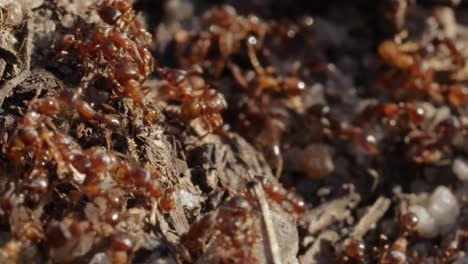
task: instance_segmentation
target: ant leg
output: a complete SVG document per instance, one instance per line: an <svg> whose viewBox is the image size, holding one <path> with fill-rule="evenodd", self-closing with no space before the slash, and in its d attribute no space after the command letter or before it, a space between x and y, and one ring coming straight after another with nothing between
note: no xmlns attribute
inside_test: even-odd
<svg viewBox="0 0 468 264"><path fill-rule="evenodd" d="M30 101L28 105L28 111L31 111L32 108L38 99L38 96L39 98L41 91L42 93L42 87L40 86L36 91L35 95L34 96Z"/></svg>
<svg viewBox="0 0 468 264"><path fill-rule="evenodd" d="M116 81L114 75L112 74L111 76L110 74L108 79L110 79L115 89L115 91L121 95L124 95L126 91L124 87L119 83Z"/></svg>
<svg viewBox="0 0 468 264"><path fill-rule="evenodd" d="M211 133L213 132L213 125L210 119L204 114L202 118L203 122L207 127L205 134L204 134L197 139L202 140Z"/></svg>
<svg viewBox="0 0 468 264"><path fill-rule="evenodd" d="M141 13L139 12L136 14L131 14L130 18L125 21L126 23L123 29L121 30L127 31L129 26L134 22Z"/></svg>
<svg viewBox="0 0 468 264"><path fill-rule="evenodd" d="M48 118L44 118L44 122L55 132L57 132L57 129L54 123Z"/></svg>
<svg viewBox="0 0 468 264"><path fill-rule="evenodd" d="M263 68L260 63L256 54L255 47L255 46L257 43L257 39L253 36L249 36L247 39L247 41L248 55L251 63L258 75L264 75L265 73Z"/></svg>
<svg viewBox="0 0 468 264"><path fill-rule="evenodd" d="M144 95L145 96L146 96L152 91L151 87L147 86L142 86L142 89L141 89Z"/></svg>
<svg viewBox="0 0 468 264"><path fill-rule="evenodd" d="M210 132L206 132L206 133L199 137L198 140L202 140L207 136L212 133Z"/></svg>
<svg viewBox="0 0 468 264"><path fill-rule="evenodd" d="M283 163L284 163L282 154L280 151L279 154L277 156L277 161L275 175L275 176L278 180L281 176L283 168Z"/></svg>
<svg viewBox="0 0 468 264"><path fill-rule="evenodd" d="M40 135L41 139L49 148L54 160L57 164L58 174L62 174L65 167L65 163L62 154L61 154L59 149L56 144L52 141L53 136L51 136L51 131L44 127L41 128Z"/></svg>
<svg viewBox="0 0 468 264"><path fill-rule="evenodd" d="M108 150L110 150L112 146L111 141L112 143L112 140L111 133L109 129L105 129L105 130L104 134L105 132L106 146Z"/></svg>

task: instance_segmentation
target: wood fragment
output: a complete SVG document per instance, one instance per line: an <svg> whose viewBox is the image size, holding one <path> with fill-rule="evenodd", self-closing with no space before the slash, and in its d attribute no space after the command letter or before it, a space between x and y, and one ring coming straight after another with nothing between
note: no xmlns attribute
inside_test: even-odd
<svg viewBox="0 0 468 264"><path fill-rule="evenodd" d="M319 261L320 256L323 250L323 244L327 242L330 244L333 244L337 242L340 238L340 237L336 232L328 230L325 230L319 234L315 240L312 245L303 255L299 257L300 263L305 264L326 263L325 261Z"/></svg>
<svg viewBox="0 0 468 264"><path fill-rule="evenodd" d="M459 248L463 240L464 234L464 230L460 228L457 228L456 231L452 232L452 239L448 245L449 248L452 249L457 250L455 249Z"/></svg>
<svg viewBox="0 0 468 264"><path fill-rule="evenodd" d="M350 216L350 210L356 207L360 201L360 197L357 193L351 192L351 193L343 197L338 198L334 200L323 203L321 206L312 210L300 218L303 224L308 231L310 235L314 235L325 228L333 224L334 222L343 220Z"/></svg>
<svg viewBox="0 0 468 264"><path fill-rule="evenodd" d="M190 227L183 208L181 203L179 199L178 198L176 204L175 202L175 207L169 213L170 216L173 221L174 227L178 235L180 235L184 234L189 231Z"/></svg>
<svg viewBox="0 0 468 264"><path fill-rule="evenodd" d="M351 237L358 239L362 238L370 229L374 228L376 223L381 219L388 209L391 203L390 199L380 196L376 201L363 217L361 218L359 222L355 227L352 233L351 232Z"/></svg>
<svg viewBox="0 0 468 264"><path fill-rule="evenodd" d="M433 8L433 13L436 20L437 20L441 27L444 32L448 37L453 38L456 36L457 32L457 23L455 18L455 14L453 8L449 7L441 6L435 6L437 7Z"/></svg>
<svg viewBox="0 0 468 264"><path fill-rule="evenodd" d="M32 22L33 21L29 20L28 20L25 27L24 38L19 51L20 57L23 63L23 69L26 70L30 70L31 68L31 61L33 46Z"/></svg>
<svg viewBox="0 0 468 264"><path fill-rule="evenodd" d="M280 248L278 242L274 228L274 225L271 216L269 206L266 199L264 191L262 187L259 182L255 182L253 187L253 191L258 200L260 207L262 219L265 231L266 239L267 244L268 242L268 254L265 255L269 258L269 263L278 264L282 264ZM250 171L249 176L253 179L254 177Z"/></svg>
<svg viewBox="0 0 468 264"><path fill-rule="evenodd" d="M0 58L0 77L3 77L7 64L7 62L2 58Z"/></svg>
<svg viewBox="0 0 468 264"><path fill-rule="evenodd" d="M6 97L8 97L12 90L30 76L30 72L29 70L25 70L13 78L7 81L2 85L0 87L0 108L1 108Z"/></svg>
<svg viewBox="0 0 468 264"><path fill-rule="evenodd" d="M5 60L8 64L16 64L20 63L20 59L18 56L11 43L11 41L7 36L6 34L0 34L0 38L1 42L0 47L0 57Z"/></svg>

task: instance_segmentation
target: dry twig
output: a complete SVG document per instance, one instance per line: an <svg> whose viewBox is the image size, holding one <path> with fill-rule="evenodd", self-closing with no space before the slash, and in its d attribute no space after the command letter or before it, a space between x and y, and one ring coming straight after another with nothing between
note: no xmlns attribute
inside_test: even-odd
<svg viewBox="0 0 468 264"><path fill-rule="evenodd" d="M30 76L30 72L28 69L23 71L19 74L13 78L7 81L2 85L0 87L0 106L1 108L5 99L15 87L22 83L22 82Z"/></svg>
<svg viewBox="0 0 468 264"><path fill-rule="evenodd" d="M388 209L390 205L390 199L383 197L379 197L377 200L368 211L360 220L358 224L355 227L350 237L357 239L361 238L371 229L375 227L375 225L382 217Z"/></svg>
<svg viewBox="0 0 468 264"><path fill-rule="evenodd" d="M267 255L270 259L270 262L274 264L281 264L282 262L281 260L280 249L276 235L268 203L267 202L264 191L262 187L259 182L255 182L253 187L253 191L254 195L258 198L259 203L263 222L266 235L266 239L268 246L269 251ZM254 180L254 177L249 170L249 177Z"/></svg>

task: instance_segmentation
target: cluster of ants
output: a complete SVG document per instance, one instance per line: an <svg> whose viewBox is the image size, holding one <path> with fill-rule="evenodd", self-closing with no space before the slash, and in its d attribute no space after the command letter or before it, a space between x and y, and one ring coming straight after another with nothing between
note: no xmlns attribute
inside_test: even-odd
<svg viewBox="0 0 468 264"><path fill-rule="evenodd" d="M218 129L223 123L221 112L228 106L223 95L214 89L209 88L202 76L203 74L202 70L198 68L194 68L187 71L176 69L160 68L158 71L163 80L159 88L161 95L168 100L175 100L181 103L180 110L180 118L185 122L200 118L203 126L209 134Z"/></svg>
<svg viewBox="0 0 468 264"><path fill-rule="evenodd" d="M257 227L258 216L256 211L252 209L256 207L252 196L248 195L240 195L232 198L219 207L216 212L207 215L192 225L188 233L181 237L181 243L189 252L191 257L195 258L199 257L206 242L213 237L214 251L212 258L220 258L218 259L211 259L210 261L226 263L242 263L249 262L253 263L257 261L255 251L255 245L259 239Z"/></svg>
<svg viewBox="0 0 468 264"><path fill-rule="evenodd" d="M98 76L105 79L107 85L112 87L112 90L121 97L128 97L139 107L143 110L144 117L144 121L148 123L155 122L158 116L158 112L147 104L144 99L145 95L144 91L143 82L147 80L154 67L153 59L149 49L151 45L152 38L150 34L144 30L136 14L133 10L131 4L126 1L115 0L106 0L98 10L98 13L102 20L108 26L98 26L94 27L87 37L82 37L83 33L79 28L75 34L66 34L57 41L56 48L60 52L60 56L71 57L75 57L76 61L95 73Z"/></svg>
<svg viewBox="0 0 468 264"><path fill-rule="evenodd" d="M78 30L72 34L64 34L55 44L59 64L73 61L73 66L85 68L92 81L83 83L83 88L74 90L68 87L61 87L55 96L40 98L36 97L31 100L23 117L18 119L5 147L7 158L16 172L8 176L7 189L0 201L2 219L9 219L26 228L12 228L12 238L0 251L6 262L15 263L22 249L33 243L41 243L47 247L52 258L58 261L70 261L85 254L100 241L99 236L108 238L106 257L112 263L128 263L138 248L131 236L117 227L125 216L130 203L137 203L148 208L157 202L159 212L166 213L174 208L173 188L163 188L159 180L159 171L151 164L142 164L137 160L115 150L110 150L112 143L108 142L107 148L95 146L84 148L78 140L67 134L60 121L74 115L90 125L107 133L106 140L112 141L111 133L127 133L122 116L109 103L119 104L119 99L129 98L134 104L135 116L140 113L144 124L149 125L158 121L159 112L146 97L150 89L144 84L156 66L149 50L152 43L151 35L144 30L130 4L123 0L104 0L96 9L104 25L97 25L90 30ZM216 215L208 215L192 225L188 233L181 238L181 244L190 252L190 258L197 258L205 248L205 242L216 233L217 255L225 261L234 260L238 262L255 261L254 245L259 241L254 198L247 196L233 198L220 208ZM206 64L205 68L193 66L185 70L156 67L156 72L162 81L158 87L158 93L162 99L180 102L180 119L187 123L198 118L208 134L217 131L223 123L221 112L228 107L224 96L205 81ZM277 77L274 69L264 69L256 62L255 67L258 75L248 81L248 86L255 89L251 96L263 94L263 90L276 94L298 94L306 85L295 77ZM267 196L292 214L301 214L304 210L304 203L292 191L287 192L278 184L264 185ZM255 16L245 21L235 14L229 14L225 33L238 28L237 45L249 39L249 53L253 61L257 61L252 36L247 33L246 25L252 29L260 23ZM220 17L205 18L220 22L225 10L220 9L212 14ZM240 45L223 51L225 58L241 49ZM114 96L105 96L94 90L104 90ZM42 210L51 215L44 217ZM95 110L100 105L104 110ZM214 33L210 38L217 38ZM224 43L228 38L219 42Z"/></svg>
<svg viewBox="0 0 468 264"><path fill-rule="evenodd" d="M400 103L384 102L365 110L372 112L376 107L381 109L378 121L389 130L398 130L404 139L406 146L406 157L420 163L436 163L450 155L450 151L444 148L457 133L466 133L465 123L461 117L468 98L466 88L456 82L465 66L465 59L452 38L439 36L434 38L428 43L398 43L393 40L385 40L378 46L378 52L384 64L379 77L377 86L393 101L397 99ZM427 59L441 54L448 51L448 57L451 61L450 69L443 76L427 65ZM424 100L436 105L445 104L450 106L451 115L440 120L431 121L434 117L436 109L422 103Z"/></svg>
<svg viewBox="0 0 468 264"><path fill-rule="evenodd" d="M314 74L312 65L298 65L291 74L271 65L272 43L278 42L288 52L292 52L285 43L291 39L300 38L301 34L307 34L312 20L303 19L297 22L266 22L253 15L243 16L236 13L234 9L225 6L212 8L201 17L205 30L183 32L176 37L176 57L181 68L189 69L195 65L202 67L208 82L228 75L232 82L222 82L232 86L223 90L229 106L224 115L234 131L238 132L263 152L272 166L281 171L281 151L290 144L287 133L293 126L300 126L300 137L306 137L311 117L318 122L309 126L322 128L318 140L322 142L349 142L374 156L382 156L393 151L396 144L403 145L405 159L424 164L437 164L452 155L451 140L460 133L465 133L462 111L468 102L467 89L457 82L465 66L465 60L454 39L446 36L433 37L428 43L403 43L399 40L386 40L381 42L377 49L380 65L376 81L372 86L377 89L378 99L365 105L348 120L330 111L330 106L317 104L301 112L294 112L289 104L294 98L305 94L309 89L308 82ZM406 249L409 239L408 235L415 225L415 216L408 215L403 217L404 233L392 243L386 242L382 248L375 248L372 258L361 252L352 252L361 250L364 244L349 247L347 254L351 262L370 263L368 258L381 263L406 263L410 257ZM442 73L428 67L427 59L445 54L450 60L449 71ZM438 121L434 106L450 105L451 115ZM437 249L442 263L451 257L450 250ZM275 196L270 187L265 190L273 200ZM315 65L323 74L323 66ZM410 260L417 262L419 258L415 257ZM313 72L305 73L305 68Z"/></svg>
<svg viewBox="0 0 468 264"><path fill-rule="evenodd" d="M70 136L59 131L52 122L52 117L59 114L62 105L75 109L82 117L95 121L103 121L111 127L118 127L119 121L114 117L101 114L93 110L88 104L72 93L64 92L56 98L48 98L38 99L31 102L30 109L22 119L17 121L17 126L6 146L8 158L17 169L16 173L9 175L9 184L13 188L3 195L1 211L3 217L11 216L14 220L15 211L22 209L29 210L34 210L43 206L59 203L53 199L54 193L65 185L71 190L61 193L60 201L68 201L70 207L60 214L70 221L50 222L43 232L42 227L33 225L33 231L24 231L14 235L13 238L25 243L29 241L43 241L48 243L51 248L61 248L73 239L79 239L83 234L92 230L102 230L100 226L93 226L87 221L80 221L72 216L75 203L101 200L100 204L107 204L96 215L102 222L114 226L119 223L121 215L126 213L126 195L138 195L147 196L148 201L160 199L160 209L171 210L174 201L169 197L163 197L163 190L158 180L158 171L152 167L145 168L121 154L98 147L84 149ZM119 257L126 256L126 249L119 253ZM57 172L52 175L51 171L55 168ZM15 254L7 258L14 260Z"/></svg>
<svg viewBox="0 0 468 264"><path fill-rule="evenodd" d="M121 154L98 147L84 149L71 137L59 131L54 125L51 118L59 113L61 104L71 106L83 117L95 121L105 121L111 127L118 127L119 121L112 116L107 116L94 111L88 104L78 98L76 94L63 92L58 98L49 98L37 99L31 103L30 110L22 119L17 122L17 127L7 144L7 157L17 169L16 173L9 175L9 184L13 188L3 195L1 203L1 216L14 218L18 210L35 210L44 206L59 206L61 200L68 204L61 214L65 219L61 221L51 221L43 229L31 213L31 226L17 234L13 233L13 239L22 243L44 241L53 249L65 247L71 243L78 243L81 236L89 232L103 229L102 222L112 226L117 225L127 209L125 205L129 195L146 197L148 201L159 201L159 207L162 212L171 210L174 202L170 194L165 194L158 180L158 171L149 165L145 168ZM94 225L89 221L80 220L73 216L78 203L97 203L98 199L101 206L95 213L101 224ZM115 252L121 260L114 263L125 263L129 247L116 246L119 252L110 251L112 257ZM55 201L56 192L65 186L68 190L60 194L60 198ZM14 261L16 254L8 254L8 259ZM52 174L54 167L57 172Z"/></svg>
<svg viewBox="0 0 468 264"><path fill-rule="evenodd" d="M108 103L118 105L124 98L133 102L135 118L141 117L144 125L151 125L159 120L160 113L147 94L154 90L145 85L153 71L160 77L156 88L159 99L178 105L178 117L186 124L199 120L206 134L231 130L239 133L262 151L279 176L282 172L282 152L294 143L288 133L294 126L301 126L301 134L310 134L309 126L320 127L320 139L349 141L373 155L383 155L387 150L379 143L406 143L406 157L420 163L436 163L451 151L444 147L455 134L465 130L459 112L468 102L467 89L455 83L465 65L464 58L453 40L447 37L435 37L430 43L418 44L385 40L378 46L378 54L383 63L376 86L383 89L384 100L368 104L350 119L345 122L326 105L317 104L298 111L296 103L308 92L317 72L323 73L321 62L312 65L301 62L288 71L277 66L271 56L275 43L304 40L300 36L309 35L313 19L307 18L294 22L264 21L254 15L240 16L231 6L213 7L201 17L201 26L206 29L192 32L179 31L175 39L176 58L179 69L158 67L151 56L152 36L145 30L131 4L124 0L105 0L96 8L102 23L87 31L83 29L63 36L55 45L59 59L65 58L84 68L93 79L83 84L86 95L102 89L114 96L90 99L102 102L102 111L95 109L98 104L87 102L80 90L64 88L54 97L34 98L23 117L19 119L4 148L13 173L8 176L7 187L0 200L0 216L25 227L11 226L12 239L0 249L0 256L13 263L27 243L43 243L58 260L70 261L79 254L76 248L80 241L100 234L107 238L107 258L113 263L128 263L138 246L129 234L117 228L130 203L142 203L146 208L157 202L159 212L166 213L174 208L173 188L162 185L158 178L160 172L151 164L144 164L108 147L84 147L57 124L64 115L75 114L87 123L106 131L127 133L123 116ZM197 259L210 251L223 263L248 263L257 261L255 246L260 241L256 198L246 192L230 198L211 213L194 222L179 243L188 253L187 261ZM407 214L401 218L402 232L392 243L385 241L383 246L367 250L363 241L352 241L345 248L343 261L355 263L404 263L418 259L407 252L408 241L417 222L415 215ZM305 211L305 203L291 191L286 191L277 183L272 181L261 185L270 202L276 203L288 213L298 215ZM440 76L423 61L429 57L448 50L453 64L448 76ZM429 110L422 100L449 105L455 116L430 125ZM452 256L450 251L440 250L441 262ZM50 212L51 216L44 217L41 210ZM310 125L307 119L321 121ZM384 131L378 137L374 131Z"/></svg>
<svg viewBox="0 0 468 264"><path fill-rule="evenodd" d="M263 21L255 15L241 16L230 6L213 7L202 16L201 20L207 31L186 32L176 39L176 53L178 64L182 69L189 69L196 65L202 68L208 81L218 78L225 72L229 72L234 80L234 88L224 93L229 100L226 116L232 116L232 128L254 144L258 149L262 151L273 166L277 164L277 169L281 170L281 139L288 117L281 113L286 110L282 102L286 99L300 95L306 89L306 85L297 74L282 74L274 67L270 66L264 67L258 54L263 52L265 39L269 36L277 33L272 25ZM251 67L244 69L237 64L238 57L243 57L250 62Z"/></svg>
<svg viewBox="0 0 468 264"><path fill-rule="evenodd" d="M176 51L179 67L188 69L196 65L203 68L208 81L216 78L227 71L233 80L234 85L224 93L228 101L229 107L226 111L233 129L251 142L264 153L271 165L281 171L282 151L288 140L287 132L297 123L308 122L307 119L313 116L318 120L323 120L323 132L320 140L328 139L332 141L338 139L349 140L372 155L382 154L378 136L374 135L375 125L380 126L399 127L403 130L412 130L425 121L426 110L416 102L400 103L393 101L370 105L352 119L346 121L330 112L328 106L315 105L299 113L289 105L294 98L303 95L309 88L305 80L315 79L315 72L305 69L312 65L299 65L290 73L284 73L274 66L268 64L272 50L268 43L304 41L301 37L309 34L313 19L304 18L294 22L266 22L253 15L245 16L238 15L231 6L214 7L206 12L201 19L207 27L207 31L186 32L176 39ZM387 86L396 86L402 89L425 89L429 95L433 95L435 89L455 106L461 106L466 99L464 88L457 86L448 88L434 87L434 80L432 72L424 68L421 55L405 53L400 46L391 41L384 41L379 48L379 54L384 62L395 68L381 75L380 81L391 90L396 90ZM437 126L431 134L414 132L410 140L414 145L407 156L419 162L435 162L443 157L436 149L449 135L451 124L454 130L461 122L446 122ZM452 53L454 64L458 69L463 66L463 59L453 42L447 38L437 38L433 40L434 52L445 47ZM315 66L318 75L322 72L324 67L320 61ZM250 67L245 67L243 59L250 62Z"/></svg>
<svg viewBox="0 0 468 264"><path fill-rule="evenodd" d="M417 216L410 212L402 215L397 221L399 228L399 234L393 239L389 239L386 235L381 235L379 239L378 246L374 246L369 249L364 242L360 239L351 238L347 240L344 246L341 262L346 263L354 263L359 264L370 263L393 264L416 263L424 263L428 262L441 263L451 263L462 256L454 247L446 246L442 247L434 246L431 250L428 255L423 255L416 249L411 248L411 242L417 234L415 230L418 220Z"/></svg>
<svg viewBox="0 0 468 264"><path fill-rule="evenodd" d="M149 48L152 44L152 36L144 30L130 4L126 1L106 1L104 5L98 9L98 13L101 18L108 26L104 27L95 26L87 38L83 38L80 30L75 34L66 34L57 42L56 49L60 51L61 56L77 55L78 61L97 75L105 79L107 86L111 86L118 96L130 98L143 112L143 119L146 124L156 122L160 114L151 104L145 101L145 95L152 90L143 85L155 67ZM167 100L175 100L181 102L181 119L186 122L200 118L208 134L215 131L223 122L220 112L227 107L224 96L211 88L203 82L202 72L197 69L187 72L176 69L161 68L157 67L157 71L165 83L159 88L163 98Z"/></svg>
<svg viewBox="0 0 468 264"><path fill-rule="evenodd" d="M449 157L452 153L451 148L447 148L454 137L461 134L466 134L466 121L462 119L463 107L468 103L467 88L456 82L465 66L464 59L454 40L447 37L436 37L429 43L411 43L399 44L394 40L385 40L378 46L378 54L381 61L381 66L374 87L379 96L385 99L367 103L347 121L331 111L328 105L315 105L307 110L306 114L300 120L305 123L308 119L319 120L322 127L321 137L333 141L337 139L345 139L364 149L370 155L381 155L386 152L385 146L395 144L404 144L404 155L407 159L418 163L429 164L435 164ZM439 56L447 51L451 62L450 71L443 76L427 65L428 58ZM437 114L437 106L444 105L451 106L446 110L452 114L442 117Z"/></svg>
<svg viewBox="0 0 468 264"><path fill-rule="evenodd" d="M2 222L7 219L19 227L11 230L12 238L0 250L2 262L15 263L20 252L31 243L41 243L48 246L50 255L59 261L69 261L88 252L96 242L94 238L98 234L109 237L107 256L112 263L127 263L133 253L133 241L128 234L115 228L126 214L129 199L143 197L143 204L157 203L161 212L172 211L174 201L170 192L160 186L158 169L149 164L143 165L121 153L101 147L82 148L79 142L56 126L54 122L74 112L84 121L108 131L118 131L123 129L120 115L103 113L94 109L93 104L86 102L79 92L63 86L56 96L32 99L24 116L16 122L16 126L5 145L7 159L11 162L5 193L1 195L0 210ZM81 32L65 35L55 45L61 56L73 57L109 85L118 96L128 98L143 111L143 120L148 123L156 121L157 111L144 101L143 82L147 79L153 68L153 60L148 48L151 43L151 36L144 30L130 4L121 0L107 0L98 6L98 12L101 18L108 26L97 26L84 38ZM88 249L81 252L76 247L82 247L87 237L90 241L87 245Z"/></svg>
<svg viewBox="0 0 468 264"><path fill-rule="evenodd" d="M255 252L255 247L260 238L258 222L260 218L257 200L250 192L244 192L231 198L214 211L206 215L198 221L193 224L188 232L181 237L181 243L188 251L191 257L197 259L203 251L206 241L211 240L215 245L209 261L227 263L253 263L257 261L257 256ZM287 212L293 215L300 215L304 213L305 209L304 202L292 192L286 192L277 182L270 182L263 185L265 193L270 200L280 206Z"/></svg>

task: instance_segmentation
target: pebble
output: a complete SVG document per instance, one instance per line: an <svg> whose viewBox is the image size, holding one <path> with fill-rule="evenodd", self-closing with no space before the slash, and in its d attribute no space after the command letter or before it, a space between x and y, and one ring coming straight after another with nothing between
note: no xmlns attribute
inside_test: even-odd
<svg viewBox="0 0 468 264"><path fill-rule="evenodd" d="M5 23L8 25L14 26L18 25L22 22L24 14L23 15L23 10L21 6L17 1L6 4L3 9L6 9L6 18Z"/></svg>
<svg viewBox="0 0 468 264"><path fill-rule="evenodd" d="M22 23L25 15L29 10L39 7L44 3L44 0L0 0L0 7L4 13L5 17L5 24L11 26L16 26Z"/></svg>
<svg viewBox="0 0 468 264"><path fill-rule="evenodd" d="M458 157L456 157L452 165L452 170L453 172L457 177L460 181L468 181L468 161L462 158Z"/></svg>
<svg viewBox="0 0 468 264"><path fill-rule="evenodd" d="M320 144L310 144L303 150L300 156L300 163L305 175L311 178L316 179L320 179L330 174L334 170L334 166L330 150L326 145Z"/></svg>
<svg viewBox="0 0 468 264"><path fill-rule="evenodd" d="M19 0L18 2L20 3L24 10L33 9L37 8L44 4L44 0Z"/></svg>

